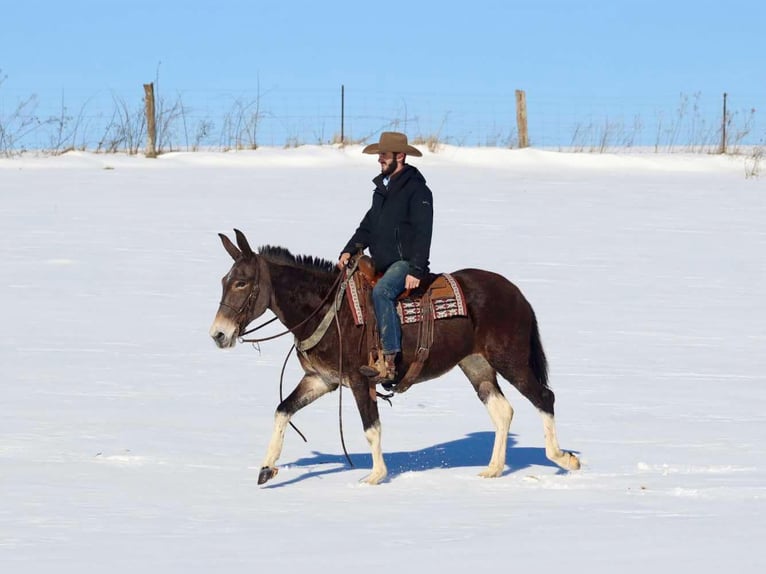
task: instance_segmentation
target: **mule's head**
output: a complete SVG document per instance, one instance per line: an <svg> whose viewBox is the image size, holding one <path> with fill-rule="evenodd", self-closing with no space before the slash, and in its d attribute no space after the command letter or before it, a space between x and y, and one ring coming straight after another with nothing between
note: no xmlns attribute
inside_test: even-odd
<svg viewBox="0 0 766 574"><path fill-rule="evenodd" d="M253 251L243 233L235 229L237 243L236 247L224 234L219 234L225 249L234 260L234 264L222 280L222 296L219 307L209 333L218 347L229 348L234 346L247 325L266 311L270 298L270 287L268 273L265 264Z"/></svg>

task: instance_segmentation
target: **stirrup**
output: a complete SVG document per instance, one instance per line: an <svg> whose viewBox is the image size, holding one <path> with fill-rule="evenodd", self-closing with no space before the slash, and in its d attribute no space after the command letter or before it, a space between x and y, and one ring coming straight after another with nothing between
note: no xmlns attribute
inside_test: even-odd
<svg viewBox="0 0 766 574"><path fill-rule="evenodd" d="M382 384L384 389L388 391L392 390L398 381L396 379L396 372L387 372L385 376L380 374L378 370L372 367L366 366L359 367L359 372L370 380L370 382L376 385Z"/></svg>
<svg viewBox="0 0 766 574"><path fill-rule="evenodd" d="M393 355L393 359L390 355L384 355L376 361L374 366L369 364L360 366L358 370L362 375L370 379L374 384L389 383L397 380L396 362L395 361L396 355Z"/></svg>

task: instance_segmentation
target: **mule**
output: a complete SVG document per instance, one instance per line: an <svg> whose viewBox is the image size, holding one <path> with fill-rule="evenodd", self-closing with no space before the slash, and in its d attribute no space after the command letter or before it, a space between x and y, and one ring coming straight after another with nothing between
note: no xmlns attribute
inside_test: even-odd
<svg viewBox="0 0 766 574"><path fill-rule="evenodd" d="M498 385L498 372L537 408L542 418L547 458L565 470L576 470L581 466L577 456L559 448L554 418L554 394L548 385L547 360L542 346L535 314L530 304L516 286L499 274L477 269L464 269L451 274L461 287L467 303L468 316L435 321L431 351L415 382L419 383L441 376L457 365L468 378L480 400L486 407L495 429L494 445L488 466L479 475L483 477L499 477L505 470L507 439L514 411ZM313 334L336 298L326 296L338 285L340 271L333 262L306 256L294 256L284 248L267 246L253 252L243 232L235 229L236 245L224 234L218 234L234 264L222 280L222 298L209 333L219 348L234 347L249 324L269 310L291 331L297 341L304 341ZM372 470L363 482L378 484L386 478L387 470L381 448L381 429L375 384L359 372L359 367L368 362L363 329L355 326L350 309L344 303L334 315L340 330L329 329L314 346L298 355L304 375L292 393L277 406L272 434L259 475L259 485L275 477L287 425L296 412L341 385L350 388L359 411L364 432L372 453ZM404 325L402 331L402 367L405 372L414 359L418 325Z"/></svg>

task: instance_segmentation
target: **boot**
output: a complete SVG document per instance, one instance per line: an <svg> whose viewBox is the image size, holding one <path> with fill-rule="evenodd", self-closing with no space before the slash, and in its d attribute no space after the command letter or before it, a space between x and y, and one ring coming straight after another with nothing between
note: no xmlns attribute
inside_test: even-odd
<svg viewBox="0 0 766 574"><path fill-rule="evenodd" d="M382 377L385 369L385 362L383 358L383 354L378 352L374 352L370 354L369 360L369 364L363 365L359 368L359 372L366 377L373 379L378 379Z"/></svg>
<svg viewBox="0 0 766 574"><path fill-rule="evenodd" d="M378 360L379 369L368 365L364 365L359 368L360 373L370 378L372 382L376 384L385 383L390 385L395 384L397 372L396 371L396 364L397 354L383 354L383 361Z"/></svg>
<svg viewBox="0 0 766 574"><path fill-rule="evenodd" d="M392 354L384 354L384 358L386 369L386 374L382 378L390 382L395 381L397 375L396 366L396 362L397 354L396 353Z"/></svg>
<svg viewBox="0 0 766 574"><path fill-rule="evenodd" d="M389 392L393 392L398 382L397 375L397 369L396 364L397 358L397 354L391 354L389 355L384 355L384 359L386 368L386 374L379 379L377 383L382 385L383 389Z"/></svg>

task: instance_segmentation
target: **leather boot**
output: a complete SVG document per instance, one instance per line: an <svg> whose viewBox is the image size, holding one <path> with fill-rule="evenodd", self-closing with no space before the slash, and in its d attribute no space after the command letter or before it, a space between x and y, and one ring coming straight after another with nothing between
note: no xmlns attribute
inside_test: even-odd
<svg viewBox="0 0 766 574"><path fill-rule="evenodd" d="M395 383L397 374L396 365L397 354L383 354L383 360L378 362L380 370L372 366L364 365L359 368L359 372L370 379L373 383L378 384L382 383L391 385Z"/></svg>
<svg viewBox="0 0 766 574"><path fill-rule="evenodd" d="M397 354L384 354L384 358L386 369L386 374L382 378L388 381L395 381L397 376L396 365L396 360Z"/></svg>
<svg viewBox="0 0 766 574"><path fill-rule="evenodd" d="M362 365L359 369L359 372L366 377L375 380L380 379L383 377L385 366L385 362L382 354L377 354L377 358L370 357L370 364L366 365Z"/></svg>

